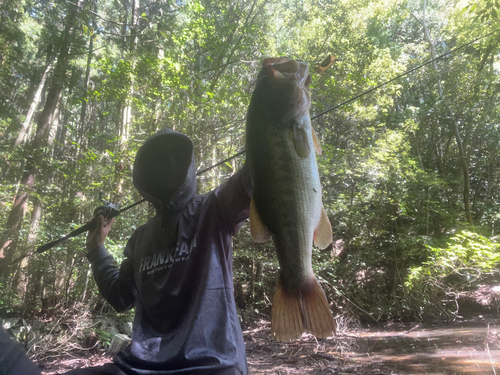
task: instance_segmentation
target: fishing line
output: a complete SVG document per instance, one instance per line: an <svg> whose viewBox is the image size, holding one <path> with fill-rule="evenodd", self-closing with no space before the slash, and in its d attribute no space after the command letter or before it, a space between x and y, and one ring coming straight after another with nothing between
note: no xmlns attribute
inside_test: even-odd
<svg viewBox="0 0 500 375"><path fill-rule="evenodd" d="M207 171L216 167L227 162L228 161L241 155L245 153L245 150L242 150L234 155L215 164L207 168L200 171L196 172L196 176L199 176ZM131 205L126 208L127 209L131 208L137 205L146 201L146 199L141 199L143 200L138 201Z"/></svg>
<svg viewBox="0 0 500 375"><path fill-rule="evenodd" d="M446 56L470 45L488 36L493 34L500 30L494 30L467 43L455 48L413 68L385 82L378 85L355 96L341 103L318 114L311 117L311 120L317 119L317 118L326 114L361 97L396 80L417 70L425 66ZM197 172L195 176L199 176L204 173L239 156L243 155L247 151L243 149L235 154L208 167ZM147 200L143 199L127 208L130 208L143 202Z"/></svg>
<svg viewBox="0 0 500 375"><path fill-rule="evenodd" d="M415 67L387 81L374 87L359 94L341 103L318 114L310 118L313 120L327 113L336 109L357 99L360 97L369 93L396 80L413 72L429 64L457 51L470 45L498 31L499 30L494 30L469 42L440 55L435 58L430 60Z"/></svg>
<svg viewBox="0 0 500 375"><path fill-rule="evenodd" d="M311 117L311 120L317 119L317 118L326 114L363 96L388 84L417 70L429 64L455 52L472 44L484 38L493 34L498 31L498 29L491 32L481 36L467 43L455 48L413 68L405 72L400 74L393 78L361 93L345 101L318 114ZM197 173L197 175L208 171L216 167L217 166L235 158L245 153L245 149L236 154L201 171Z"/></svg>
<svg viewBox="0 0 500 375"><path fill-rule="evenodd" d="M196 175L198 176L220 165L226 163L226 162L235 158L245 153L246 151L243 149L234 155L215 164L202 170L197 172Z"/></svg>
<svg viewBox="0 0 500 375"><path fill-rule="evenodd" d="M216 167L224 163L245 153L245 149L236 154L213 165L207 168L200 171L196 172L196 176L199 176L207 171ZM144 198L134 203L122 210L120 211L124 211L136 206L137 205L146 201L146 199Z"/></svg>
<svg viewBox="0 0 500 375"><path fill-rule="evenodd" d="M425 66L446 56L470 45L500 30L494 30L467 43L455 48L413 68L405 72L400 74L393 78L359 94L343 102L320 113L311 117L311 121L319 117L353 101L369 93L390 83L415 71ZM199 171L195 174L198 176L210 170L235 158L247 152L243 149L237 153L217 163ZM146 199L142 199L121 210L120 213L146 201ZM32 254L32 251L12 261L13 265L22 259ZM57 241L53 241L54 243L58 243L66 238L62 238Z"/></svg>

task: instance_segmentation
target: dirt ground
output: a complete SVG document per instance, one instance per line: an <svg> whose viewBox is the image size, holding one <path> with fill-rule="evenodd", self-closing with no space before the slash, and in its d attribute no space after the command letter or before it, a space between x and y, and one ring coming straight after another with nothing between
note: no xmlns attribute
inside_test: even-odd
<svg viewBox="0 0 500 375"><path fill-rule="evenodd" d="M333 338L316 340L314 336L305 334L301 339L286 344L270 340L270 324L263 320L255 323L244 331L250 373L279 375L290 374L378 374L495 374L500 371L500 321L480 317L471 321L459 321L449 324L388 324L378 327L343 331ZM35 359L45 375L59 374L77 368L101 365L112 360L103 350L91 350L85 351L73 351L71 355L44 355L40 352Z"/></svg>

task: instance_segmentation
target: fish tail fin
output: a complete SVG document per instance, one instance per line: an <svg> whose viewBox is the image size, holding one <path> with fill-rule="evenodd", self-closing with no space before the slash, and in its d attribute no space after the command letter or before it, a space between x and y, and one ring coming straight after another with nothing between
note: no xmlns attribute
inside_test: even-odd
<svg viewBox="0 0 500 375"><path fill-rule="evenodd" d="M331 336L336 333L336 325L331 313L326 297L322 289L314 275L306 288L296 293L287 292L282 285L280 277L273 300L271 323L271 334L274 339L278 341L288 341L294 339L300 338L302 334L306 330L317 337L326 337Z"/></svg>
<svg viewBox="0 0 500 375"><path fill-rule="evenodd" d="M305 329L303 320L300 293L288 293L282 286L281 278L280 276L273 300L271 322L271 334L274 339L278 341L287 341L298 338L301 336Z"/></svg>
<svg viewBox="0 0 500 375"><path fill-rule="evenodd" d="M326 296L321 286L314 275L307 290L302 291L302 301L304 312L304 321L306 330L317 337L328 337L336 334L336 324L331 312Z"/></svg>

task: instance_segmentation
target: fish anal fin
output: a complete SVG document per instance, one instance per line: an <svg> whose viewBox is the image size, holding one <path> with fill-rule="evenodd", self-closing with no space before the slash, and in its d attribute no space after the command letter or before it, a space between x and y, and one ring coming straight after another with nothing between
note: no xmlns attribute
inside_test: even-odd
<svg viewBox="0 0 500 375"><path fill-rule="evenodd" d="M320 155L322 154L322 150L321 146L320 141L314 129L311 125L312 137L314 146L316 153Z"/></svg>
<svg viewBox="0 0 500 375"><path fill-rule="evenodd" d="M332 336L336 334L336 324L331 312L327 299L323 290L317 279L314 275L307 289L301 291L305 330L319 338Z"/></svg>
<svg viewBox="0 0 500 375"><path fill-rule="evenodd" d="M301 296L299 292L295 293L289 293L282 287L281 276L278 282L273 300L271 319L271 334L272 338L278 341L287 341L299 338L305 330L301 308Z"/></svg>
<svg viewBox="0 0 500 375"><path fill-rule="evenodd" d="M293 144L296 151L299 157L306 157L310 154L311 150L306 130L302 127L297 124L293 125Z"/></svg>
<svg viewBox="0 0 500 375"><path fill-rule="evenodd" d="M316 229L313 237L314 245L319 248L322 249L326 248L333 241L333 237L332 228L324 207L322 207L322 211L321 213L320 220Z"/></svg>
<svg viewBox="0 0 500 375"><path fill-rule="evenodd" d="M254 202L254 200L252 197L250 205L250 228L251 236L254 241L258 243L264 243L268 241L271 237L271 232L263 222L259 215Z"/></svg>

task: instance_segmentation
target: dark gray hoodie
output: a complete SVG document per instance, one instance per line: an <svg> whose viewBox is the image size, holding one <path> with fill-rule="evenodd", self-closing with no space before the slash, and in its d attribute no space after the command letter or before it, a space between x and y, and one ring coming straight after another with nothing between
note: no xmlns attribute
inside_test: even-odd
<svg viewBox="0 0 500 375"><path fill-rule="evenodd" d="M206 374L225 369L234 374L247 374L246 357L241 329L238 321L233 292L232 253L232 237L249 215L251 185L248 170L244 167L230 178L227 182L206 195L196 195L196 170L192 143L185 135L169 130L164 130L151 138L139 149L134 166L134 183L141 195L156 206L156 216L133 233L124 251L125 259L118 270L111 257L102 246L92 250L88 255L98 287L102 294L117 311L124 311L135 305L132 344L114 358L114 363L126 373L135 374Z"/></svg>

